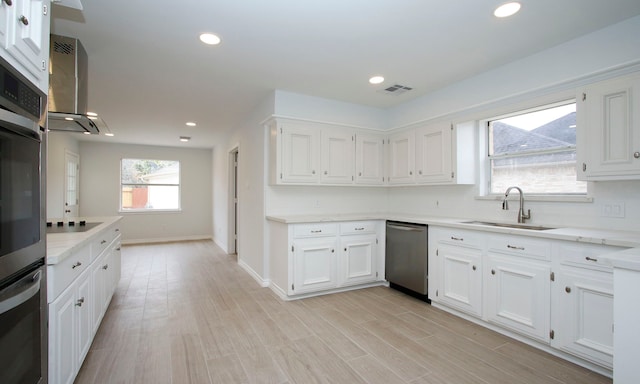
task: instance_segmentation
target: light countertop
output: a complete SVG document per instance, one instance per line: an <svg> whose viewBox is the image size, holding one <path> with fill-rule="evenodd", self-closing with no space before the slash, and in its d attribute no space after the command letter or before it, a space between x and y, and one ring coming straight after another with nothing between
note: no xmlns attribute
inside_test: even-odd
<svg viewBox="0 0 640 384"><path fill-rule="evenodd" d="M47 249L46 261L48 265L59 263L71 254L92 241L95 235L122 219L122 216L112 216L110 217L90 217L74 218L75 221L85 220L88 223L101 223L101 224L85 232L61 233L50 233L46 235Z"/></svg>
<svg viewBox="0 0 640 384"><path fill-rule="evenodd" d="M640 247L640 231L623 231L603 229L568 227L562 227L546 230L535 230L515 228L497 227L492 226L464 223L478 219L467 219L439 217L413 216L400 214L380 213L367 213L363 214L331 215L276 215L266 216L267 220L288 224L370 220L392 220L463 229L481 230L490 232L571 241L632 248Z"/></svg>
<svg viewBox="0 0 640 384"><path fill-rule="evenodd" d="M616 252L606 255L602 255L598 257L598 262L603 264L612 266L615 268L625 269L640 272L640 248L632 248L625 250Z"/></svg>

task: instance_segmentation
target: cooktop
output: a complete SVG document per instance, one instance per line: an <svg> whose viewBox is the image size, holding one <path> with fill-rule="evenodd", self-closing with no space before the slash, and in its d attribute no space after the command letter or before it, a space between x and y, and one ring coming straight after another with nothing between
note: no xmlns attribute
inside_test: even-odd
<svg viewBox="0 0 640 384"><path fill-rule="evenodd" d="M84 232L89 230L103 223L96 222L98 223L89 223L84 220L79 221L67 221L47 222L46 229L46 233L65 233Z"/></svg>

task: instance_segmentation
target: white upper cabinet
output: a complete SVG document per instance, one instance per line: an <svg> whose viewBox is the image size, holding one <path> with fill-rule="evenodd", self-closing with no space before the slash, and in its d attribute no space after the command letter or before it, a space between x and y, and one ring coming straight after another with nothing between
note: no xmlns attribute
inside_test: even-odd
<svg viewBox="0 0 640 384"><path fill-rule="evenodd" d="M452 178L452 134L453 128L450 124L444 123L417 128L415 134L416 152L415 150L416 172L415 178L417 183L449 182Z"/></svg>
<svg viewBox="0 0 640 384"><path fill-rule="evenodd" d="M48 65L50 22L50 0L18 0L6 1L2 0L0 4L0 47L0 55L30 81L46 94L48 90Z"/></svg>
<svg viewBox="0 0 640 384"><path fill-rule="evenodd" d="M361 130L343 126L290 119L278 118L270 120L267 124L270 135L269 155L271 184L298 185L320 184L325 185L377 185L384 184L384 163L383 136L374 134L360 134Z"/></svg>
<svg viewBox="0 0 640 384"><path fill-rule="evenodd" d="M640 74L634 74L592 84L585 87L577 93L578 131L577 156L578 178L582 180L640 179Z"/></svg>
<svg viewBox="0 0 640 384"><path fill-rule="evenodd" d="M278 125L281 150L277 152L280 159L279 176L278 181L285 183L316 183L319 179L319 170L320 130L297 123L282 123Z"/></svg>
<svg viewBox="0 0 640 384"><path fill-rule="evenodd" d="M337 128L326 128L321 130L321 142L320 146L321 150L322 171L320 179L322 183L333 184L350 184L354 182L355 136L350 130Z"/></svg>
<svg viewBox="0 0 640 384"><path fill-rule="evenodd" d="M356 169L355 180L357 184L376 185L380 185L384 184L384 139L382 136L373 134L358 134L356 136Z"/></svg>
<svg viewBox="0 0 640 384"><path fill-rule="evenodd" d="M389 137L389 152L388 163L389 173L388 178L389 184L409 184L414 183L415 153L415 132L412 130L394 134Z"/></svg>

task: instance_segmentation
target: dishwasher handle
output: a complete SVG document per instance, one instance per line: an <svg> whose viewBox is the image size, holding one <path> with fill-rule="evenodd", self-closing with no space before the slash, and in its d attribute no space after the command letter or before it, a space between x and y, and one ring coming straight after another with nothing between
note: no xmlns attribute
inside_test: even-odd
<svg viewBox="0 0 640 384"><path fill-rule="evenodd" d="M421 227L407 226L399 224L387 224L387 228L391 228L404 231L410 231L421 232L425 230L425 228Z"/></svg>

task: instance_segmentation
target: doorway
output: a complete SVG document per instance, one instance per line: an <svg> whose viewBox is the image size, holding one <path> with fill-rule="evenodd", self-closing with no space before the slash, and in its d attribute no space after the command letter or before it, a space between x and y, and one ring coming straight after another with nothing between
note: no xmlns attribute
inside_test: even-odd
<svg viewBox="0 0 640 384"><path fill-rule="evenodd" d="M228 220L228 254L237 254L238 240L238 210L239 206L238 201L238 168L239 154L238 147L234 147L229 153L229 201L228 205L229 209Z"/></svg>
<svg viewBox="0 0 640 384"><path fill-rule="evenodd" d="M79 155L67 150L65 153L65 167L64 190L64 212L63 216L65 220L72 218L78 217L79 193Z"/></svg>

